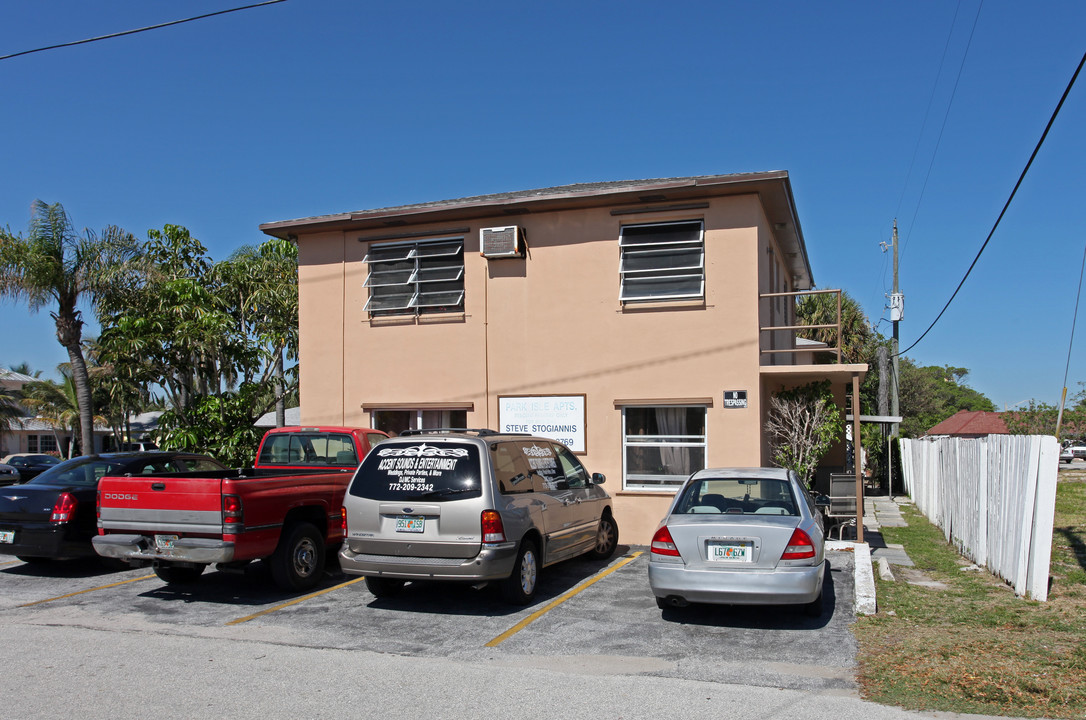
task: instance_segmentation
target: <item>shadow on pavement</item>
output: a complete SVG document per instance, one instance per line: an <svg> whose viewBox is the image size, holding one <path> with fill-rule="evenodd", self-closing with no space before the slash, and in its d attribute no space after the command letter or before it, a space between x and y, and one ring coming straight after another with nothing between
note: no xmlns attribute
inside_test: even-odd
<svg viewBox="0 0 1086 720"><path fill-rule="evenodd" d="M473 616L506 616L540 608L620 559L629 551L629 546L619 545L612 557L605 560L593 560L583 556L560 562L540 570L536 595L530 604L522 606L509 604L502 599L496 581L483 586L460 582L433 582L423 581L409 582L397 596L372 600L367 606L375 608L418 613Z"/></svg>
<svg viewBox="0 0 1086 720"><path fill-rule="evenodd" d="M62 560L57 560L45 558L31 562L25 562L0 569L0 573L11 575L75 579L95 577L121 573L129 571L129 567L97 557Z"/></svg>

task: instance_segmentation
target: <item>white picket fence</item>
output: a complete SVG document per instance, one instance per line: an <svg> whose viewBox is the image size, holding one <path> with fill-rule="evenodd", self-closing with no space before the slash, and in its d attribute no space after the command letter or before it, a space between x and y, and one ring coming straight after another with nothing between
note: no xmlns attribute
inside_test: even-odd
<svg viewBox="0 0 1086 720"><path fill-rule="evenodd" d="M1014 586L1016 594L1044 602L1047 598L1059 456L1059 445L1053 436L990 435L980 439L946 438L900 441L905 488L921 512L944 531L946 538L958 547L963 555Z"/></svg>

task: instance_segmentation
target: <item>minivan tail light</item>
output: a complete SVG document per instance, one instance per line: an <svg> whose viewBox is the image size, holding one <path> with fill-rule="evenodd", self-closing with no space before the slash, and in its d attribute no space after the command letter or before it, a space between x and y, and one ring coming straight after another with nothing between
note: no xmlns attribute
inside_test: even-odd
<svg viewBox="0 0 1086 720"><path fill-rule="evenodd" d="M658 529L654 535L651 542L651 553L654 554L667 556L680 557L680 554L666 525Z"/></svg>
<svg viewBox="0 0 1086 720"><path fill-rule="evenodd" d="M506 541L503 523L500 514L494 510L484 510L481 515L481 524L483 543L498 543Z"/></svg>
<svg viewBox="0 0 1086 720"><path fill-rule="evenodd" d="M344 536L346 537L348 533L348 527L346 510L345 506L341 506L341 529Z"/></svg>
<svg viewBox="0 0 1086 720"><path fill-rule="evenodd" d="M242 523L243 517L243 512L242 503L240 497L236 495L223 495L223 520L224 524L238 524Z"/></svg>
<svg viewBox="0 0 1086 720"><path fill-rule="evenodd" d="M51 523L61 524L69 522L74 516L78 503L75 497L69 493L63 492L59 496L52 509L50 520Z"/></svg>
<svg viewBox="0 0 1086 720"><path fill-rule="evenodd" d="M797 528L793 533L781 557L781 560L793 560L814 558L816 555L815 547L809 535L804 531Z"/></svg>

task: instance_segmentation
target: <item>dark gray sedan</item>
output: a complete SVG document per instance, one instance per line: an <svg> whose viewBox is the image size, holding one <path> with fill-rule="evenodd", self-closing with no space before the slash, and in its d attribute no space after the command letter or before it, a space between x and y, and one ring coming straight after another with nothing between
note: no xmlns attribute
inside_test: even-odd
<svg viewBox="0 0 1086 720"><path fill-rule="evenodd" d="M682 607L691 602L702 603L756 605L801 605L810 616L822 614L822 591L825 568L823 523L821 514L794 472L778 468L720 468L698 471L684 483L652 539L648 573L650 585L660 607Z"/></svg>
<svg viewBox="0 0 1086 720"><path fill-rule="evenodd" d="M21 479L18 469L11 465L4 463L0 463L0 486L4 486L18 483Z"/></svg>
<svg viewBox="0 0 1086 720"><path fill-rule="evenodd" d="M19 453L5 457L1 462L11 466L16 470L20 481L25 483L45 471L60 463L61 460L51 455L38 453Z"/></svg>

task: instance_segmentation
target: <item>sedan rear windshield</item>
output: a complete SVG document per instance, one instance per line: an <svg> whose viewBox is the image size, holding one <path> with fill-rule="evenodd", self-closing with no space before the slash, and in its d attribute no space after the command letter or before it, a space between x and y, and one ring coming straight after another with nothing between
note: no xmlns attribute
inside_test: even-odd
<svg viewBox="0 0 1086 720"><path fill-rule="evenodd" d="M798 516L798 507L789 480L765 478L705 478L691 482L685 489L674 510L676 514L749 514Z"/></svg>
<svg viewBox="0 0 1086 720"><path fill-rule="evenodd" d="M48 485L70 485L95 486L100 478L106 475L119 474L125 472L125 463L121 461L112 461L94 458L75 458L55 466L28 481L27 484Z"/></svg>
<svg viewBox="0 0 1086 720"><path fill-rule="evenodd" d="M419 500L442 501L479 497L481 493L479 454L475 444L434 444L425 442L397 443L385 441L373 449L356 472L349 490L351 495L381 501Z"/></svg>

